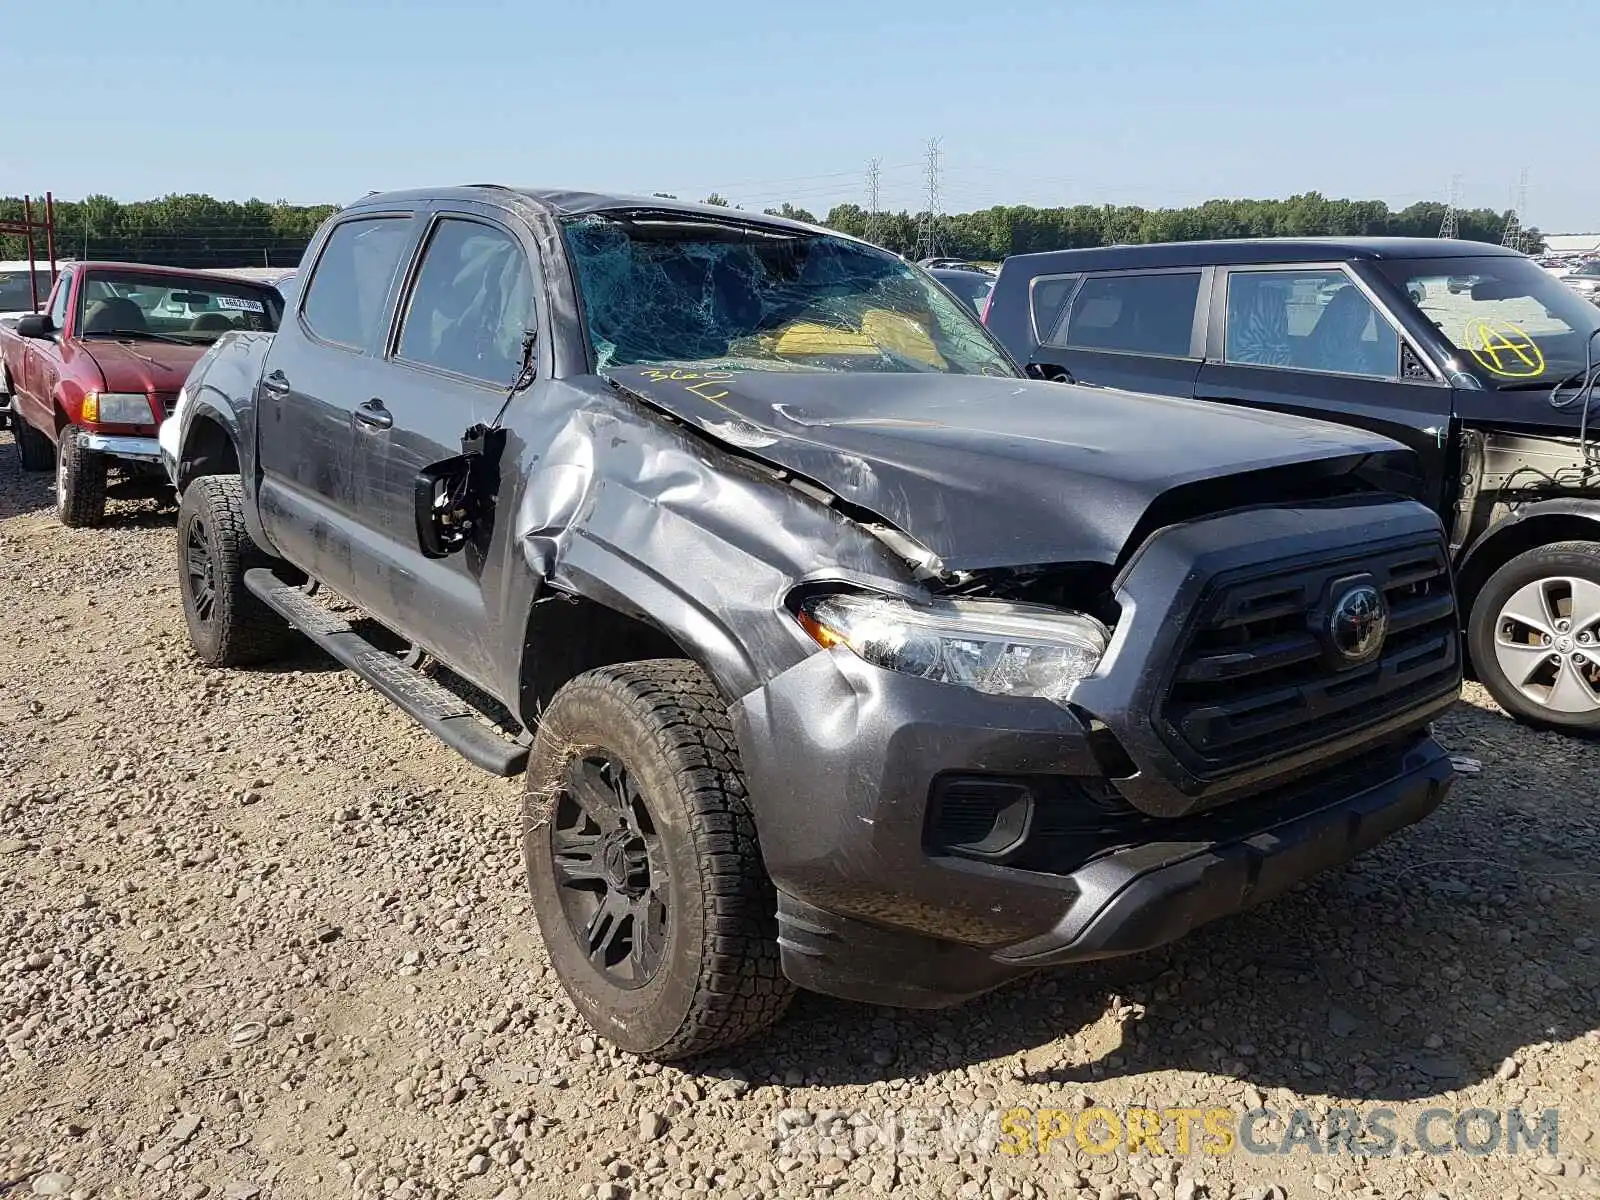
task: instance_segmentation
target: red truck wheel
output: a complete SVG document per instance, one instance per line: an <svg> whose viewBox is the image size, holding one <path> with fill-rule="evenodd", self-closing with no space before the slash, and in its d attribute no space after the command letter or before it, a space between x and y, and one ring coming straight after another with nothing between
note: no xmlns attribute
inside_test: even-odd
<svg viewBox="0 0 1600 1200"><path fill-rule="evenodd" d="M79 430L74 426L67 426L62 432L57 448L56 479L56 504L58 516L63 525L70 527L92 527L101 525L104 520L106 500L107 462L102 454L84 449L79 440Z"/></svg>
<svg viewBox="0 0 1600 1200"><path fill-rule="evenodd" d="M50 440L27 423L14 407L10 417L20 465L24 471L39 472L50 470L55 462L55 449Z"/></svg>

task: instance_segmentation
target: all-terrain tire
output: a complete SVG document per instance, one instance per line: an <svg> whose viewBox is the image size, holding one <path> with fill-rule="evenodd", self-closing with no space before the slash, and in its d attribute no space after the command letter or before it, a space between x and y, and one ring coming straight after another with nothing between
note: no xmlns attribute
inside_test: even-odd
<svg viewBox="0 0 1600 1200"><path fill-rule="evenodd" d="M211 666L240 666L276 660L292 650L298 636L291 627L244 586L244 573L255 567L277 567L278 561L253 542L245 524L243 484L238 475L212 475L195 478L182 494L177 525L178 568L183 609L192 647L201 660Z"/></svg>
<svg viewBox="0 0 1600 1200"><path fill-rule="evenodd" d="M781 970L777 940L775 893L762 861L736 743L725 705L711 680L694 663L669 658L599 668L576 677L558 691L541 719L527 771L523 822L524 858L538 923L555 971L581 1014L595 1030L620 1048L661 1062L726 1047L762 1032L782 1018L795 990ZM665 934L659 965L642 985L620 986L597 966L563 904L552 837L569 774L598 756L621 766L636 787L657 839L650 870L664 870Z"/></svg>
<svg viewBox="0 0 1600 1200"><path fill-rule="evenodd" d="M1512 718L1535 727L1581 733L1600 732L1600 692L1588 711L1559 711L1528 695L1507 674L1496 651L1496 637L1514 597L1532 585L1545 585L1558 603L1565 593L1577 619L1564 631L1551 625L1557 642L1545 648L1554 656L1563 656L1564 669L1571 668L1580 655L1592 665L1600 662L1600 627L1582 601L1600 597L1600 542L1570 541L1538 547L1509 560L1490 576L1476 597L1468 621L1468 647L1476 675L1497 702ZM1592 585L1596 592L1586 587L1575 588L1562 580ZM1528 658L1537 658L1537 651L1530 648ZM1561 639L1564 635L1573 643L1569 646ZM1591 677L1600 678L1600 672L1590 672Z"/></svg>
<svg viewBox="0 0 1600 1200"><path fill-rule="evenodd" d="M98 527L105 521L108 461L103 454L85 448L81 442L79 428L69 425L62 430L56 449L56 507L58 518L64 526L75 528Z"/></svg>
<svg viewBox="0 0 1600 1200"><path fill-rule="evenodd" d="M10 418L20 467L25 471L34 472L50 471L54 466L56 459L56 449L49 438L32 427L14 408Z"/></svg>

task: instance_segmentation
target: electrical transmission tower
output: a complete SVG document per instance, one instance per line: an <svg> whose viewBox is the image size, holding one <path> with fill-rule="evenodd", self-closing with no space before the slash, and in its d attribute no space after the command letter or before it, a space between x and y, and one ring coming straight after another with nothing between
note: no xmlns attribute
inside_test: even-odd
<svg viewBox="0 0 1600 1200"><path fill-rule="evenodd" d="M1526 209L1527 197L1528 171L1525 167L1521 173L1513 207L1508 218L1502 238L1503 246L1521 251L1526 249L1526 237L1521 218Z"/></svg>
<svg viewBox="0 0 1600 1200"><path fill-rule="evenodd" d="M1459 213L1462 201L1462 176L1458 174L1451 179L1447 211L1438 236L1442 239L1456 239L1459 235Z"/></svg>
<svg viewBox="0 0 1600 1200"><path fill-rule="evenodd" d="M925 177L927 192L926 209L918 235L917 252L918 260L939 256L941 250L940 233L943 215L940 206L940 139L934 138L929 141L925 157Z"/></svg>
<svg viewBox="0 0 1600 1200"><path fill-rule="evenodd" d="M869 160L867 167L867 219L864 237L868 241L878 245L880 239L880 180L881 158L875 157Z"/></svg>

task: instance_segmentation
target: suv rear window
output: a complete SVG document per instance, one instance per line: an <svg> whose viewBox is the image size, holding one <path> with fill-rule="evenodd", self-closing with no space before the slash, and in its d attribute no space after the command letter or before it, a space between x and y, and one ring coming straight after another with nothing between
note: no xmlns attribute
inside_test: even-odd
<svg viewBox="0 0 1600 1200"><path fill-rule="evenodd" d="M1103 350L1173 357L1189 357L1201 273L1193 272L1088 277L1072 300L1064 330L1058 328L1048 340L1051 345L1080 349Z"/></svg>

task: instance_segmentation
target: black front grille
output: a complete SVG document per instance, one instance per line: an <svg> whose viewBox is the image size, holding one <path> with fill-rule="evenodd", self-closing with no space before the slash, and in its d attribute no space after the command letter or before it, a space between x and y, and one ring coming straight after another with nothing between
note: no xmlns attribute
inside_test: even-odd
<svg viewBox="0 0 1600 1200"><path fill-rule="evenodd" d="M1225 579L1212 586L1201 603L1157 718L1164 736L1212 772L1272 759L1380 722L1455 689L1460 679L1457 623L1447 553L1441 540L1359 551L1336 558ZM1347 579L1364 579L1384 593L1389 613L1387 636L1375 658L1358 666L1346 665L1333 649L1326 626L1331 599Z"/></svg>

